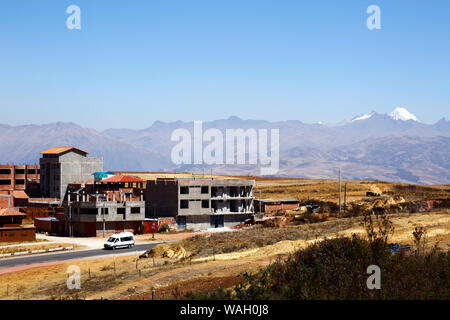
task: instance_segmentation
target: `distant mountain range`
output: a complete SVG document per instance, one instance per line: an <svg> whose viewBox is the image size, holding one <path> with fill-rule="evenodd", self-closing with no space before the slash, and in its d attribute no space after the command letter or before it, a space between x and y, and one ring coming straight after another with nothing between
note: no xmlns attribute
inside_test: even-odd
<svg viewBox="0 0 450 320"><path fill-rule="evenodd" d="M227 129L280 129L280 169L277 175L313 178L335 178L339 166L344 179L375 179L389 181L430 184L450 184L450 122L444 118L433 124L424 124L404 108L397 108L389 114L381 114L374 112L357 116L350 120L331 125L317 124L308 124L295 120L276 122L260 120L245 120L235 117L203 123L203 129L216 128L223 132ZM105 170L127 171L160 171L187 170L197 172L206 172L238 174L259 174L259 167L255 165L174 165L170 159L171 150L176 143L169 140L174 129L183 128L193 131L193 122L184 122L180 121L169 123L157 121L149 127L141 130L125 129L109 129L101 132L71 123L57 123L37 125L11 126L0 124L0 163L38 163L41 151L56 146L76 146L89 152L91 156L103 156Z"/></svg>

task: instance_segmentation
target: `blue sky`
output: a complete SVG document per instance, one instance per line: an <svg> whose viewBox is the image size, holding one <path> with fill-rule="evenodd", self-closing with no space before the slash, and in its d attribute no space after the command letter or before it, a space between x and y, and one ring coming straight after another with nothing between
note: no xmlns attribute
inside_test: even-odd
<svg viewBox="0 0 450 320"><path fill-rule="evenodd" d="M113 127L146 128L156 120L169 121L212 120L236 115L245 119L289 120L336 122L374 110L381 113L389 112L399 106L405 107L425 123L432 123L443 117L450 119L450 1L378 1L323 1L207 0L88 1L5 0L0 3L0 123L15 125L69 121L100 130ZM366 26L366 7L376 3L381 9L381 30L369 30ZM66 29L66 7L76 3L81 9L81 30Z"/></svg>

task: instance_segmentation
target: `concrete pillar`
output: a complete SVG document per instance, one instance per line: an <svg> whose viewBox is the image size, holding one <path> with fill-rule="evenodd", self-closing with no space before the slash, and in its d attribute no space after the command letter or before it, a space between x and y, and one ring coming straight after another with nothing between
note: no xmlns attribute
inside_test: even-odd
<svg viewBox="0 0 450 320"><path fill-rule="evenodd" d="M98 201L98 199L99 195L97 190L96 192L96 196L95 194L96 200L97 203Z"/></svg>

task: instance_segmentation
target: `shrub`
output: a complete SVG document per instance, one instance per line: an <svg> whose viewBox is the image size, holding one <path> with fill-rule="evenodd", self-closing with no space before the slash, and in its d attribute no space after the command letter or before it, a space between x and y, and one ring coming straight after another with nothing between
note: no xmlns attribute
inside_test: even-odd
<svg viewBox="0 0 450 320"><path fill-rule="evenodd" d="M159 229L158 233L159 232L169 232L171 228L170 229L170 225L166 224L163 224Z"/></svg>
<svg viewBox="0 0 450 320"><path fill-rule="evenodd" d="M369 239L362 239L355 235L349 238L326 239L307 248L298 251L288 256L286 260L279 260L267 267L254 274L246 273L242 276L246 279L224 295L224 291L207 292L191 295L186 298L207 297L215 297L245 300L280 299L442 299L446 300L450 299L450 254L441 252L435 248L426 254L422 248L421 254L407 254L403 252L391 254L387 248L388 239L395 229L386 214L365 214L362 223ZM373 290L367 289L367 269L371 264L379 267L381 271L381 288ZM419 248L424 247L423 242L425 231L422 227L417 227L413 234L419 253Z"/></svg>
<svg viewBox="0 0 450 320"><path fill-rule="evenodd" d="M224 290L203 292L196 294L191 294L185 298L193 299L211 297L218 297L222 299L258 300L263 299L289 299L293 300L302 299L443 299L448 300L450 296L449 282L450 274L450 254L434 250L425 255L420 256L402 253L391 254L382 246L373 246L369 241L354 236L350 238L344 238L328 239L296 252L288 257L285 261L280 260L254 274L244 273L245 280L224 295ZM366 283L369 276L366 272L369 265L378 265L381 270L381 290L368 290Z"/></svg>
<svg viewBox="0 0 450 320"><path fill-rule="evenodd" d="M374 214L372 214L365 212L363 216L363 220L360 225L365 229L368 239L369 243L373 245L377 243L381 244L382 246L386 246L389 238L394 232L394 227L387 214L384 213L384 211L374 211Z"/></svg>
<svg viewBox="0 0 450 320"><path fill-rule="evenodd" d="M367 211L366 207L360 204L354 203L350 203L352 204L347 205L343 211L343 216L346 217L354 217L362 215Z"/></svg>
<svg viewBox="0 0 450 320"><path fill-rule="evenodd" d="M177 295L177 292L173 293L176 299L205 300L228 300L232 299L232 291L230 290L226 290L220 286L216 288L218 289L209 290L205 290L198 293L188 292L184 297L180 294Z"/></svg>

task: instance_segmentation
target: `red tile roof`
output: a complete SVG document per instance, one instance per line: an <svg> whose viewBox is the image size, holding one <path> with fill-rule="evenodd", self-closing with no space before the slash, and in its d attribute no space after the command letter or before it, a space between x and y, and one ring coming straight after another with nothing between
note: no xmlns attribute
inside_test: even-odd
<svg viewBox="0 0 450 320"><path fill-rule="evenodd" d="M135 177L122 175L114 175L114 176L104 179L100 182L111 183L139 183L146 182L146 181Z"/></svg>
<svg viewBox="0 0 450 320"><path fill-rule="evenodd" d="M4 208L6 209L0 209L0 216L24 216L26 215L18 211L11 209Z"/></svg>
<svg viewBox="0 0 450 320"><path fill-rule="evenodd" d="M41 154L60 154L70 150L75 149L82 152L86 154L88 154L89 153L85 151L78 148L69 146L70 147L58 147L52 148L48 150L41 152Z"/></svg>

